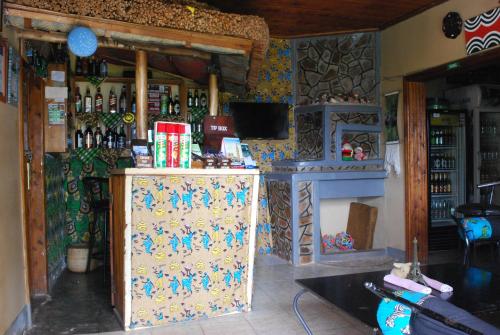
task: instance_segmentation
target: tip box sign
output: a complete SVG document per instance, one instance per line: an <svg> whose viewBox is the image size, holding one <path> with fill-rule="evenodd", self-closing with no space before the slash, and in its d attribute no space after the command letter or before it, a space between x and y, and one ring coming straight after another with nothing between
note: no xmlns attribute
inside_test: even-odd
<svg viewBox="0 0 500 335"><path fill-rule="evenodd" d="M207 116L204 120L204 131L205 137L204 144L205 148L209 148L217 151L220 149L222 138L227 137L234 137L234 124L232 116Z"/></svg>

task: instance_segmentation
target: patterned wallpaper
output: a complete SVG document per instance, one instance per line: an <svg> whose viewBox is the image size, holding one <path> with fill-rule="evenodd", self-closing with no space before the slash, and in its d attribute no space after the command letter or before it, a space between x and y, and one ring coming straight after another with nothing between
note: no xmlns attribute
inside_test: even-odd
<svg viewBox="0 0 500 335"><path fill-rule="evenodd" d="M108 177L111 167L99 158L94 158L90 163L85 164L80 160L74 157L70 157L64 161L64 178L66 206L66 232L71 243L85 243L89 241L88 227L90 220L93 220L93 215L90 210L89 204L86 198L82 196L84 190L83 181L83 177ZM117 165L118 168L131 166L129 160L118 160ZM97 228L96 235L96 241L100 242L102 233L102 224L101 221Z"/></svg>
<svg viewBox="0 0 500 335"><path fill-rule="evenodd" d="M65 231L65 210L66 212L64 183L63 162L60 156L45 155L44 161L45 173L45 203L47 250L48 276L49 289L51 288L65 267L65 259L67 247L70 241Z"/></svg>
<svg viewBox="0 0 500 335"><path fill-rule="evenodd" d="M233 312L246 310L249 304L247 293L249 237L251 210L251 196L253 188L253 176L187 176L180 178L176 176L134 177L132 183L132 248L131 252L132 290L132 308L130 328L161 325L170 322L184 321L216 316Z"/></svg>

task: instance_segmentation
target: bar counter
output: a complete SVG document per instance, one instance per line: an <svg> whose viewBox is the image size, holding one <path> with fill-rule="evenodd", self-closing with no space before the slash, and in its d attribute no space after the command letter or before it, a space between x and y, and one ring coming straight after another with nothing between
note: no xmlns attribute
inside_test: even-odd
<svg viewBox="0 0 500 335"><path fill-rule="evenodd" d="M129 169L113 170L110 179L110 191L112 196L111 215L111 246L112 302L126 330L163 325L167 323L199 319L250 310L251 306L259 176L259 170L219 169L210 170L196 169L168 169Z"/></svg>

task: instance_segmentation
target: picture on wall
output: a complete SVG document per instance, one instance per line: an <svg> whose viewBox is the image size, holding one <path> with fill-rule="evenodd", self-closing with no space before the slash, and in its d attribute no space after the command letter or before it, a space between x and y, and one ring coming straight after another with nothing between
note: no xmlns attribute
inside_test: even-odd
<svg viewBox="0 0 500 335"><path fill-rule="evenodd" d="M3 40L0 40L0 101L5 102L6 102L7 92L7 71L8 53L7 42L5 39L1 39Z"/></svg>
<svg viewBox="0 0 500 335"><path fill-rule="evenodd" d="M468 55L500 45L500 6L465 21L464 25L466 46L466 50Z"/></svg>
<svg viewBox="0 0 500 335"><path fill-rule="evenodd" d="M394 142L399 141L399 138L397 126L397 114L398 104L399 92L392 92L385 95L385 126L386 142Z"/></svg>

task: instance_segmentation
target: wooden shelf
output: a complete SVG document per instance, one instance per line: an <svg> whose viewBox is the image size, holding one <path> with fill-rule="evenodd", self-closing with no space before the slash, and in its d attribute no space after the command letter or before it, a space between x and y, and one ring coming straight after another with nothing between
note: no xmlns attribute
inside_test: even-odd
<svg viewBox="0 0 500 335"><path fill-rule="evenodd" d="M181 85L184 82L180 79L171 79L163 78L165 79L159 78L150 78L152 79L148 79L148 83L153 84ZM109 83L126 83L135 84L135 77L108 77L102 82L104 83L108 82ZM73 78L75 82L88 82L87 78L83 76L74 76Z"/></svg>

